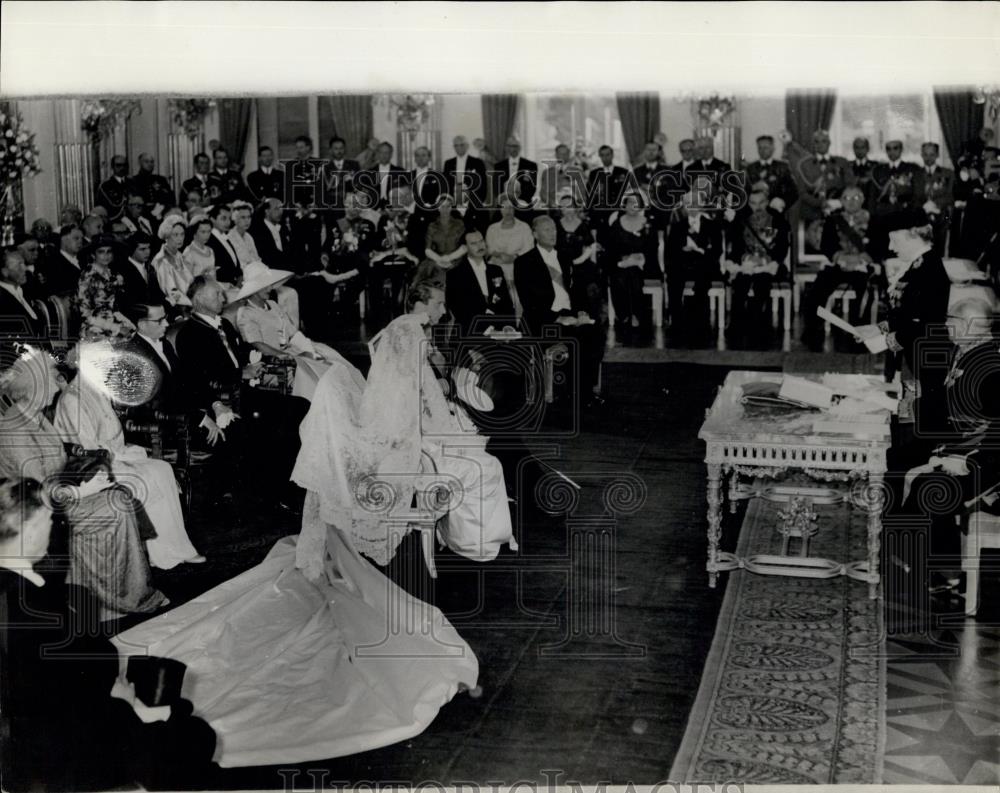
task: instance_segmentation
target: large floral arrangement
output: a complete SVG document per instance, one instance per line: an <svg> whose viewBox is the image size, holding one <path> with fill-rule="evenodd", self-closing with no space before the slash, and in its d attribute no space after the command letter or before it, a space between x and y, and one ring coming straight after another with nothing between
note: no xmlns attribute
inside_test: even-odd
<svg viewBox="0 0 1000 793"><path fill-rule="evenodd" d="M204 119L210 110L216 106L215 100L209 99L169 99L168 106L170 113L176 126L183 128L186 134L192 138L197 137L202 132Z"/></svg>
<svg viewBox="0 0 1000 793"><path fill-rule="evenodd" d="M5 192L19 177L31 177L40 172L38 150L34 142L35 134L23 128L22 115L0 112L0 164L0 184Z"/></svg>
<svg viewBox="0 0 1000 793"><path fill-rule="evenodd" d="M709 127L716 128L725 124L735 109L735 102L733 98L725 96L714 95L698 100L697 116L700 121Z"/></svg>
<svg viewBox="0 0 1000 793"><path fill-rule="evenodd" d="M431 110L435 102L433 94L408 94L406 95L390 95L388 99L390 107L395 110L398 126L400 130L413 134L419 132L430 119Z"/></svg>
<svg viewBox="0 0 1000 793"><path fill-rule="evenodd" d="M132 115L141 112L141 105L138 100L118 99L89 100L84 101L81 110L81 128L89 134L93 139L98 140L106 136L116 128L123 126Z"/></svg>
<svg viewBox="0 0 1000 793"><path fill-rule="evenodd" d="M14 243L14 218L24 212L21 201L20 178L25 177L32 177L40 172L38 150L34 142L35 135L23 127L23 120L19 113L0 112L0 219L0 244L6 246Z"/></svg>

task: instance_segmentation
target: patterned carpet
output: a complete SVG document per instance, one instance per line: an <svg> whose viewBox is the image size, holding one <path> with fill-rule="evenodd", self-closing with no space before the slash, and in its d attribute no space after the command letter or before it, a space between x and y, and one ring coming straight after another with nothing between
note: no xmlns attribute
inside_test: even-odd
<svg viewBox="0 0 1000 793"><path fill-rule="evenodd" d="M880 648L881 616L878 601L869 601L865 584L842 577L822 579L763 576L741 570L729 573L730 579L698 696L669 779L680 781L735 781L760 784L868 784L880 781L884 728L885 666ZM819 529L809 554L842 561L862 558L865 539L865 517L844 505L817 507ZM780 536L773 529L780 506L755 498L747 510L736 555L780 552Z"/></svg>

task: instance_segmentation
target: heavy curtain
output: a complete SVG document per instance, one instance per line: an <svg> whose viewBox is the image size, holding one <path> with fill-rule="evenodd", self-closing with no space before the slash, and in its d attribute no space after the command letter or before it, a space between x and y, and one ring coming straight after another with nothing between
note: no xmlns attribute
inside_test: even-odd
<svg viewBox="0 0 1000 793"><path fill-rule="evenodd" d="M634 162L639 158L647 142L653 139L660 128L660 102L658 93L620 93L615 95L628 155L629 162Z"/></svg>
<svg viewBox="0 0 1000 793"><path fill-rule="evenodd" d="M519 99L518 94L484 94L481 100L485 141L490 153L496 161L505 158L505 141L513 133Z"/></svg>
<svg viewBox="0 0 1000 793"><path fill-rule="evenodd" d="M834 89L791 89L786 92L785 104L786 118L786 126L794 141L804 147L809 148L813 133L817 130L828 130L833 117L836 95Z"/></svg>
<svg viewBox="0 0 1000 793"><path fill-rule="evenodd" d="M984 106L973 103L973 91L964 87L934 87L934 99L947 149L953 163L957 162L962 153L964 144L976 137L984 122Z"/></svg>
<svg viewBox="0 0 1000 793"><path fill-rule="evenodd" d="M373 118L372 95L335 94L327 97L336 134L344 139L346 144L347 156L352 157L358 152L363 151L373 135ZM320 150L326 152L326 141L320 141Z"/></svg>
<svg viewBox="0 0 1000 793"><path fill-rule="evenodd" d="M218 106L220 133L220 143L228 151L231 161L241 163L245 162L246 148L249 137L252 106L253 99L246 98L219 99Z"/></svg>

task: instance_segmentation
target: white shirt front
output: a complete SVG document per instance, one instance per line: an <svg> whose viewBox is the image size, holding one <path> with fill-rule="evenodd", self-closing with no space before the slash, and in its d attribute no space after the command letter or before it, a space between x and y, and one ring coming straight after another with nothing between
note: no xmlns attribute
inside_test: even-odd
<svg viewBox="0 0 1000 793"><path fill-rule="evenodd" d="M280 225L273 223L265 218L264 222L271 234L279 251L283 252L280 230Z"/></svg>
<svg viewBox="0 0 1000 793"><path fill-rule="evenodd" d="M769 159L765 160L760 160L759 163L760 167L765 168L770 167L772 164L772 159Z"/></svg>
<svg viewBox="0 0 1000 793"><path fill-rule="evenodd" d="M460 156L456 155L456 159L455 172L457 176L463 175L466 170L466 167L468 156L467 154Z"/></svg>
<svg viewBox="0 0 1000 793"><path fill-rule="evenodd" d="M241 233L235 228L228 233L227 238L232 248L236 254L238 262L241 268L254 261L259 261L260 258L253 240L249 233Z"/></svg>
<svg viewBox="0 0 1000 793"><path fill-rule="evenodd" d="M148 273L144 264L137 261L133 258L129 256L129 261L138 271L142 277L144 281L148 283Z"/></svg>
<svg viewBox="0 0 1000 793"><path fill-rule="evenodd" d="M418 193L422 188L424 179L429 171L429 167L422 167L415 170L413 186L413 192Z"/></svg>
<svg viewBox="0 0 1000 793"><path fill-rule="evenodd" d="M389 176L391 172L391 164L379 164L378 168L380 183L380 193L382 198L386 198L388 189L389 180Z"/></svg>
<svg viewBox="0 0 1000 793"><path fill-rule="evenodd" d="M0 280L0 287L12 294L15 298L25 309L30 317L37 320L38 318L34 311L24 298L22 288L6 281Z"/></svg>
<svg viewBox="0 0 1000 793"><path fill-rule="evenodd" d="M469 262L476 277L481 291L484 297L488 297L489 292L486 271L487 268L485 260L475 261L470 256Z"/></svg>
<svg viewBox="0 0 1000 793"><path fill-rule="evenodd" d="M549 271L553 283L554 297L551 310L557 313L563 310L571 310L571 302L564 284L562 270L558 259L558 255L555 249L546 250L539 246L536 246Z"/></svg>
<svg viewBox="0 0 1000 793"><path fill-rule="evenodd" d="M173 371L169 361L164 352L162 339L158 340L154 340L138 331L138 335L155 350L165 365L168 371Z"/></svg>
<svg viewBox="0 0 1000 793"><path fill-rule="evenodd" d="M74 266L78 269L80 269L80 264L79 264L77 256L69 253L64 250L60 250L62 256Z"/></svg>

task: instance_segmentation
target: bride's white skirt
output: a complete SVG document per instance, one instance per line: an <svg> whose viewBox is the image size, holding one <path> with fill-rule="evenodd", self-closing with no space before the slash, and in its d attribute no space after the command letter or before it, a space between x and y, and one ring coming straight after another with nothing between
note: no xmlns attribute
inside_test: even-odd
<svg viewBox="0 0 1000 793"><path fill-rule="evenodd" d="M326 573L314 584L295 565L295 537L281 539L261 564L181 606L118 635L114 640L122 655L123 671L129 655L146 654L177 659L188 665L182 693L218 734L217 761L224 767L306 762L353 754L405 740L422 732L462 684L476 686L478 659L438 609L408 595L360 557L337 530L326 527L328 558ZM308 493L303 524L319 521L318 498Z"/></svg>

